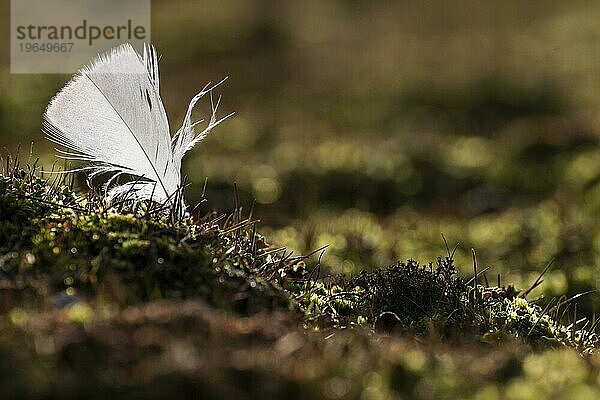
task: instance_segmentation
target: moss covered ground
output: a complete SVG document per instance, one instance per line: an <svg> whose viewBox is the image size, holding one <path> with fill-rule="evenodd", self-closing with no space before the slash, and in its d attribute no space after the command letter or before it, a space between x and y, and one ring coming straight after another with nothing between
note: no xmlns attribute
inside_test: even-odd
<svg viewBox="0 0 600 400"><path fill-rule="evenodd" d="M594 352L597 341L595 321L578 317L570 297L540 304L529 298L530 289L490 284L474 262L475 271L470 277L458 275L451 249L434 263L421 264L412 260L354 275L322 276L318 254L294 257L284 249L271 247L258 232L256 222L239 212L223 216L211 213L178 219L151 203L133 209L107 205L93 192L82 195L73 192L63 177L48 181L37 177L34 167L21 168L16 161L7 160L0 181L0 386L4 398L296 398L300 399L467 398L534 398L599 395L600 359Z"/></svg>
<svg viewBox="0 0 600 400"><path fill-rule="evenodd" d="M261 0L152 0L152 40L161 55L161 93L174 133L180 125L190 98L208 82L230 78L214 95L223 95L220 113L237 112L185 157L182 173L189 178L184 199L195 208L192 219L177 223L149 204L132 214L125 208L108 208L89 188L81 173L55 186L55 175L35 173L41 180L4 168L0 203L1 385L13 398L90 397L193 397L194 390L209 398L270 398L565 399L598 397L598 358L593 330L600 303L600 111L599 3L591 1L443 1L414 2L317 0L265 2ZM54 147L40 135L41 116L49 100L71 78L67 75L10 74L9 57L0 57L0 146L12 154L34 142L32 154L46 171L57 168ZM209 115L211 105L199 104L197 118ZM0 17L9 26L10 10L7 1ZM8 37L0 43L0 54L10 54ZM478 276L475 282L472 248L477 252ZM242 203L245 213L233 212Z"/></svg>

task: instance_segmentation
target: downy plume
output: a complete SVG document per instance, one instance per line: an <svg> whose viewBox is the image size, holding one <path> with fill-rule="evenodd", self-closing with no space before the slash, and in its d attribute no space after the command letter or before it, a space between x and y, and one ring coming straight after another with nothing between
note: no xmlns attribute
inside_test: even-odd
<svg viewBox="0 0 600 400"><path fill-rule="evenodd" d="M146 200L172 204L181 186L181 161L184 154L200 141L217 125L232 114L217 120L216 113L220 98L212 108L212 114L206 127L197 134L194 130L195 125L202 121L192 122L192 111L196 103L218 85L207 85L191 100L181 128L171 137L168 120L160 95L157 53L152 45L145 45L142 56L129 44L123 44L97 57L79 71L50 102L44 114L43 131L48 139L69 150L56 150L62 158L89 162L86 166L65 172L85 171L90 179L105 173L111 176L103 187L110 202L117 200L130 200L136 203ZM129 182L117 183L118 177L129 177Z"/></svg>

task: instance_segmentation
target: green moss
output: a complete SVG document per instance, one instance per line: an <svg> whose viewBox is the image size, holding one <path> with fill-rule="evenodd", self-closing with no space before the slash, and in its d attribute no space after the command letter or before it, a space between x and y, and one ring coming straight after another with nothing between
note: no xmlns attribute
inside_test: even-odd
<svg viewBox="0 0 600 400"><path fill-rule="evenodd" d="M547 349L568 346L593 361L585 366L579 358L566 360L578 371L576 390L591 391L599 370L593 354L597 339L593 329L581 322L565 326L560 321L569 300L544 309L522 297L513 287L487 287L469 282L458 275L452 257L439 258L436 263L422 265L412 260L358 275L317 278L319 266L311 268L308 261L270 248L249 222L240 221L239 212L222 222L213 215L176 222L166 215L151 214L149 205L127 215L110 209L99 199L79 197L64 185L51 185L15 167L0 179L2 242L0 259L0 387L4 387L3 398L107 398L161 398L168 397L247 398L259 396L277 398L387 398L401 394L410 397L428 388L433 397L457 395L474 398L505 390L520 390L511 378L539 379L536 365L569 354ZM483 362L498 345L504 350L494 354L494 368ZM534 349L542 353L524 362L523 355ZM478 371L477 363L488 367Z"/></svg>
<svg viewBox="0 0 600 400"><path fill-rule="evenodd" d="M226 234L227 226L219 226L210 215L201 222L173 224L165 217L117 214L114 210L105 210L91 201L79 198L63 186L52 187L32 175L16 169L8 176L2 178L1 194L3 223L11 228L2 231L4 259L1 266L3 282L16 289L10 302L41 305L48 299L64 296L94 300L98 298L123 306L155 299L191 298L198 297L220 308L245 313L276 307L287 307L288 301L284 292L267 281L261 279L257 271L266 266L260 255L265 249L264 241L250 230L245 228Z"/></svg>
<svg viewBox="0 0 600 400"><path fill-rule="evenodd" d="M341 276L310 284L289 286L289 290L296 294L309 326L318 329L327 329L354 326L367 326L381 333L405 334L409 333L423 337L440 336L453 341L473 341L496 342L510 338L519 338L528 343L542 348L555 345L572 347L583 353L593 353L598 340L593 328L589 331L589 324L580 322L567 327L562 324L558 316L561 306L567 307L568 301L544 309L520 296L518 291L512 287L488 287L470 284L456 274L453 257L439 258L434 268L433 262L422 266L414 260L369 272L363 272L355 278L348 280Z"/></svg>

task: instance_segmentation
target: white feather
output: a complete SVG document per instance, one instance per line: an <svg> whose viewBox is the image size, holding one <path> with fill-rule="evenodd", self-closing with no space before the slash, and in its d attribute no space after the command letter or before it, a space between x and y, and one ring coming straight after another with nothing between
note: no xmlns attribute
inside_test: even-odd
<svg viewBox="0 0 600 400"><path fill-rule="evenodd" d="M57 150L63 158L86 161L91 164L72 171L86 171L90 178L106 173L113 174L105 186L110 200L127 198L137 202L148 199L160 202L172 201L181 185L181 160L185 153L206 136L211 129L225 119L216 120L217 105L212 107L212 113L208 126L197 135L194 131L195 124L191 119L192 109L198 101L215 87L208 85L191 100L181 128L171 139L167 117L160 95L158 60L157 54L153 46L145 45L143 55L138 54L130 44L124 44L98 56L76 74L73 78L50 102L44 114L43 130L49 140L71 151ZM137 180L119 184L113 184L122 175L136 176Z"/></svg>

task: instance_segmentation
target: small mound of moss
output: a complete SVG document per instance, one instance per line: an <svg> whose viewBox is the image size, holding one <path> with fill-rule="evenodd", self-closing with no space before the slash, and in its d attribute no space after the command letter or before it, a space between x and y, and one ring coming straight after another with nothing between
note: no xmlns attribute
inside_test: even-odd
<svg viewBox="0 0 600 400"><path fill-rule="evenodd" d="M594 326L579 320L580 326L576 328L577 322L565 327L560 320L560 308L568 303L551 303L545 308L530 302L513 287L488 287L468 282L457 274L453 257L438 257L435 268L432 262L422 266L416 261L400 262L388 267L369 272L364 271L356 277L349 280L342 276L321 281L311 286L294 284L293 288L305 313L308 325L320 329L347 327L359 325L369 327L381 333L394 333L442 337L450 340L496 342L510 338L520 338L530 344L541 347L558 345L576 348L583 353L593 352L598 340Z"/></svg>
<svg viewBox="0 0 600 400"><path fill-rule="evenodd" d="M196 223L188 221L173 224L167 216L120 214L95 200L80 198L65 186L51 185L29 173L16 168L0 178L0 280L4 291L4 310L14 306L26 307L30 305L42 306L49 302L59 305L81 300L111 302L123 306L160 299L200 298L216 307L241 313L247 313L289 306L288 295L267 280L260 271L270 269L271 259L266 253L267 245L262 237L246 226L250 224L230 218L220 225L213 214Z"/></svg>

